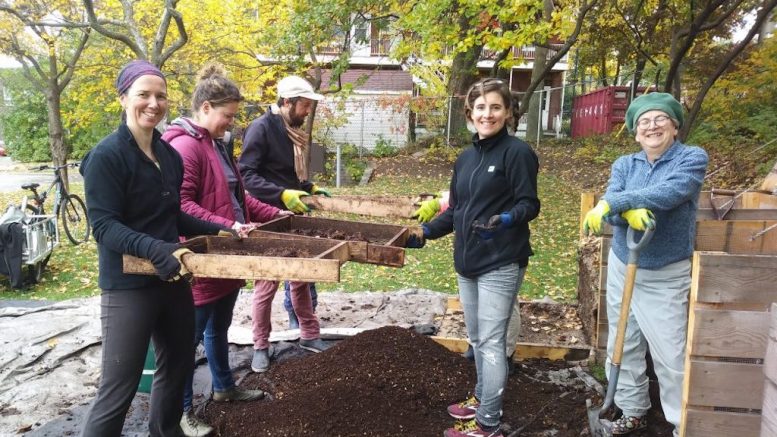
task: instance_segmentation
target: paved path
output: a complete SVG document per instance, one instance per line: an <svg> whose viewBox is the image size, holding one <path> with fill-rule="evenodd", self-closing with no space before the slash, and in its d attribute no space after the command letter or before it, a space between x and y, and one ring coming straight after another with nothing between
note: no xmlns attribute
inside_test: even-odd
<svg viewBox="0 0 777 437"><path fill-rule="evenodd" d="M43 188L47 188L54 179L53 171L23 171L27 166L13 162L10 157L0 157L0 192L13 192L21 189L21 185L28 183L35 182L39 183ZM82 182L82 178L77 169L69 169L69 178L71 182Z"/></svg>

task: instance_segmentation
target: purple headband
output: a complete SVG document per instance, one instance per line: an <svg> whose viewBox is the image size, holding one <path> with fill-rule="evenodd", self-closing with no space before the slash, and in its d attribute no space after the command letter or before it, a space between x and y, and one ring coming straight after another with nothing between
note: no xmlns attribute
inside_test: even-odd
<svg viewBox="0 0 777 437"><path fill-rule="evenodd" d="M145 60L134 60L124 66L118 76L116 81L116 85L119 95L123 95L140 76L147 75L154 75L159 77L166 81L162 72L153 64Z"/></svg>

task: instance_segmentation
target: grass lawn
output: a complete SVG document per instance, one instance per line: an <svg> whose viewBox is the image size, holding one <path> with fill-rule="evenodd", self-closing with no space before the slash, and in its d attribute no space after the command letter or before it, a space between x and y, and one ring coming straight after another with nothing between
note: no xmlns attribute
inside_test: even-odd
<svg viewBox="0 0 777 437"><path fill-rule="evenodd" d="M576 298L577 264L576 257L578 232L579 192L559 179L547 174L539 174L539 192L542 208L540 216L531 223L532 243L535 255L531 260L521 292L522 297L528 299L540 298L547 295L558 301L570 301ZM339 283L319 283L319 290L366 291L385 291L411 287L418 287L455 294L457 289L452 257L452 236L429 242L423 249L407 249L406 254L406 265L400 269L348 262L343 266ZM97 278L98 266L94 240L75 247L67 240L60 226L61 244L54 250L41 282L23 291L11 289L7 278L0 276L0 299L33 299L60 300L98 295ZM448 187L448 178L429 178L385 177L367 186L332 189L332 194L393 195L412 195L423 192L432 192ZM378 219L361 216L340 214L327 217L351 220L384 222L410 226L418 225L414 221ZM21 190L13 193L0 193L0 206L19 202L24 194ZM71 183L71 191L83 196L83 185Z"/></svg>

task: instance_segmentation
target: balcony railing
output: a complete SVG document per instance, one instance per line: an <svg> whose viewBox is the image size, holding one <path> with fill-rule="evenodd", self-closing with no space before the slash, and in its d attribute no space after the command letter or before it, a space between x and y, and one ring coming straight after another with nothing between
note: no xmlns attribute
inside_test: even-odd
<svg viewBox="0 0 777 437"><path fill-rule="evenodd" d="M378 37L380 38L371 39L370 44L370 56L385 56L389 55L392 41L390 37Z"/></svg>
<svg viewBox="0 0 777 437"><path fill-rule="evenodd" d="M524 46L520 47L513 47L511 55L518 60L520 58L526 61L531 61L535 60L535 54L536 46ZM484 48L481 55L481 60L495 60L499 52L490 49ZM562 46L561 44L550 44L547 54L547 59L550 59L556 55L558 51ZM568 53L561 58L562 62L568 60Z"/></svg>

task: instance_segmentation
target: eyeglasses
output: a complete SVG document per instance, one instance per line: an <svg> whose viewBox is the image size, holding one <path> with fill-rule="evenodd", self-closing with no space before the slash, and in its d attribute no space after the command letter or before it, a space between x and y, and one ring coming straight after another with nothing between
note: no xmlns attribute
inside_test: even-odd
<svg viewBox="0 0 777 437"><path fill-rule="evenodd" d="M648 118L644 118L637 121L638 128L646 129L650 127L653 122L656 127L662 127L668 123L671 118L665 115L658 115L652 119Z"/></svg>

